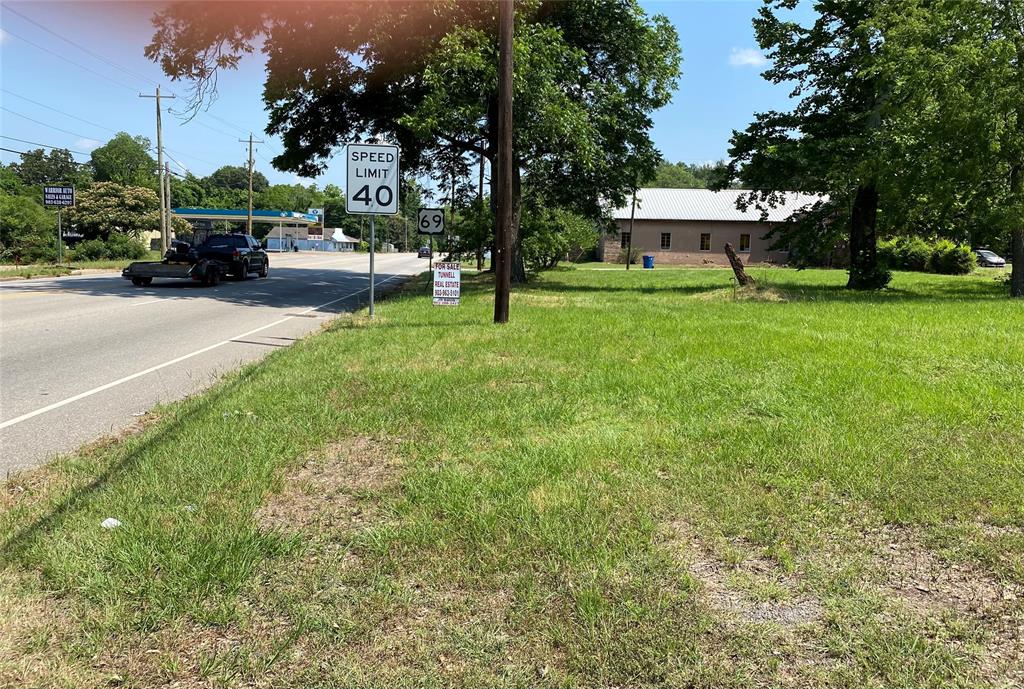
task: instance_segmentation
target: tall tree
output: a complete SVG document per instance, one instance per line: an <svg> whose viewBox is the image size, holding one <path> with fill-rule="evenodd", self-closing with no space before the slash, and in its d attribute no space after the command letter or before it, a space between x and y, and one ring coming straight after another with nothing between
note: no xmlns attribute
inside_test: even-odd
<svg viewBox="0 0 1024 689"><path fill-rule="evenodd" d="M684 162L670 163L663 160L659 165L654 178L647 186L658 188L707 188L719 179L727 177L728 173L728 167L724 160L716 163L690 164Z"/></svg>
<svg viewBox="0 0 1024 689"><path fill-rule="evenodd" d="M98 239L107 240L111 234L119 233L138 239L146 232L159 230L160 224L159 201L156 193L149 188L122 185L112 182L98 182L77 195L75 206L67 209L68 221L88 239Z"/></svg>
<svg viewBox="0 0 1024 689"><path fill-rule="evenodd" d="M52 149L48 154L42 149L35 149L21 154L21 161L13 166L15 171L23 183L27 185L36 185L68 183L78 186L88 183L90 175L86 166L75 161L68 149Z"/></svg>
<svg viewBox="0 0 1024 689"><path fill-rule="evenodd" d="M152 147L149 139L142 136L132 136L124 132L120 132L102 146L91 151L91 163L96 181L101 182L113 182L120 185L139 186L157 189L156 163L149 153Z"/></svg>
<svg viewBox="0 0 1024 689"><path fill-rule="evenodd" d="M1024 297L1024 0L893 0L880 6L876 24L886 33L878 71L892 88L887 118L887 149L893 165L908 161L893 182L903 190L905 217L926 219L934 225L960 226L961 241L971 229L974 240L1009 242L1014 257L1010 296Z"/></svg>
<svg viewBox="0 0 1024 689"><path fill-rule="evenodd" d="M734 179L755 190L746 201L762 207L776 203L786 190L828 195L829 203L820 202L806 209L799 222L783 224L775 231L776 245L787 245L803 255L819 253L838 238L841 227L846 229L850 253L849 288L875 289L888 283L889 274L878 266L876 250L880 202L885 192L879 142L887 90L875 68L882 35L872 22L879 0L819 0L813 4L817 17L811 27L785 19L787 11L794 9L800 0L765 0L754 23L756 39L772 63L763 76L775 84L792 84L792 96L800 98L791 112L770 111L756 114L753 122L744 132L733 132L728 177L718 182L719 188ZM839 225L828 221L844 215L846 221Z"/></svg>
<svg viewBox="0 0 1024 689"><path fill-rule="evenodd" d="M496 7L491 3L445 0L403 0L394 2L255 3L247 13L222 3L183 3L170 6L155 17L156 34L145 52L173 79L192 79L197 107L215 85L218 70L237 67L240 58L260 44L268 59L264 98L270 113L269 133L281 136L285 151L273 160L277 168L315 177L337 146L373 135L386 135L402 146L404 170L427 173L436 154L443 149L484 155L493 165L497 152ZM651 176L659 157L648 135L651 111L668 103L678 77L680 56L677 33L664 16L648 17L635 0L572 0L565 2L518 2L516 38L515 206L519 206L522 173L585 216L600 214L600 198L621 204L636 179Z"/></svg>
<svg viewBox="0 0 1024 689"><path fill-rule="evenodd" d="M243 166L236 166L226 165L216 170L203 180L210 189L225 189L248 190L248 168ZM253 193L260 193L267 189L269 182L265 175L258 171L253 171Z"/></svg>
<svg viewBox="0 0 1024 689"><path fill-rule="evenodd" d="M37 200L28 196L11 194L4 190L0 190L0 260L31 263L41 261L51 261L56 259L56 221L52 214L47 212Z"/></svg>

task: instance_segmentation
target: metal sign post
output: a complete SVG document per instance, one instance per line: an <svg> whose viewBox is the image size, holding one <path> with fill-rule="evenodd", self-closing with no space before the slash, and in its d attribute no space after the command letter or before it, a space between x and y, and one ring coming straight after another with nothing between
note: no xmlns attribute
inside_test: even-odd
<svg viewBox="0 0 1024 689"><path fill-rule="evenodd" d="M350 214L370 215L369 296L369 316L374 318L375 298L375 214L396 215L399 209L399 164L400 152L398 146L381 144L348 144L346 154L347 163L346 212Z"/></svg>
<svg viewBox="0 0 1024 689"><path fill-rule="evenodd" d="M73 186L53 186L47 185L43 187L43 203L45 207L57 207L58 230L57 235L57 254L58 262L62 264L63 258L62 223L61 210L63 207L75 205L75 191Z"/></svg>

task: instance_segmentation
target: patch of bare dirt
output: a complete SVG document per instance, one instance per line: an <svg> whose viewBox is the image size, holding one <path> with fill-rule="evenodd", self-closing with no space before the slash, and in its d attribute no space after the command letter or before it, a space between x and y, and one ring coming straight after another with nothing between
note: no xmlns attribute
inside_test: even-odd
<svg viewBox="0 0 1024 689"><path fill-rule="evenodd" d="M357 437L332 444L311 456L300 466L286 475L280 492L268 496L263 506L256 511L255 518L259 525L268 530L274 529L291 532L312 527L323 528L358 528L371 517L372 506L361 497L388 489L395 481L400 467L394 442L363 437Z"/></svg>
<svg viewBox="0 0 1024 689"><path fill-rule="evenodd" d="M778 662L774 675L765 686L780 687L805 687L819 684L822 676L831 673L839 664L821 645L818 639L825 610L820 600L803 586L800 575L785 572L775 562L758 555L752 544L737 538L724 545L729 555L722 555L707 541L699 536L687 522L675 522L668 526L668 545L690 576L700 584L704 604L725 621L724 633L746 634L745 629L760 628L771 636L776 649L771 653Z"/></svg>
<svg viewBox="0 0 1024 689"><path fill-rule="evenodd" d="M512 302L524 305L528 305L544 307L558 307L567 305L569 301L568 298L562 295L538 294L527 292L513 292L511 296Z"/></svg>
<svg viewBox="0 0 1024 689"><path fill-rule="evenodd" d="M1014 582L1000 581L991 574L972 564L944 561L923 545L915 530L904 526L886 525L863 535L873 557L873 565L881 592L916 616L942 624L949 611L978 622L988 635L985 652L980 660L980 669L983 676L995 686L1024 686L1024 587Z"/></svg>
<svg viewBox="0 0 1024 689"><path fill-rule="evenodd" d="M789 297L783 292L773 287L745 287L743 288L725 288L695 293L691 298L697 301L707 302L718 301L743 301L766 302L787 302Z"/></svg>
<svg viewBox="0 0 1024 689"><path fill-rule="evenodd" d="M782 571L774 562L749 553L753 548L740 540L734 544L748 555L733 565L716 556L707 545L687 525L677 523L671 527L676 536L675 546L685 550L684 560L688 571L702 585L705 597L710 607L741 622L752 623L770 622L785 627L813 624L823 619L824 609L817 598L801 590L799 578Z"/></svg>

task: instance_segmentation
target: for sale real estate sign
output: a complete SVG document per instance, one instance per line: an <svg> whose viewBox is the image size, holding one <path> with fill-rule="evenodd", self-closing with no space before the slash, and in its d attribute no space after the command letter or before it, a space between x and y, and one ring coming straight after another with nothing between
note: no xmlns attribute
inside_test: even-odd
<svg viewBox="0 0 1024 689"><path fill-rule="evenodd" d="M433 305L458 306L460 302L461 274L461 263L435 263L434 268L433 291Z"/></svg>

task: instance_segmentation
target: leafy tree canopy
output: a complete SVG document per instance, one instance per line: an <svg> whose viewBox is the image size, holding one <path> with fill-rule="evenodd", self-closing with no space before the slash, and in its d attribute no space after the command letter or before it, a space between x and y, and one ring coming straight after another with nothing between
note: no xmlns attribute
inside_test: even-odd
<svg viewBox="0 0 1024 689"><path fill-rule="evenodd" d="M67 210L68 219L86 238L107 240L112 233L120 233L139 239L144 232L159 230L159 201L156 193L149 188L127 186L112 182L98 182L77 194L76 205Z"/></svg>
<svg viewBox="0 0 1024 689"><path fill-rule="evenodd" d="M112 182L120 185L141 186L157 189L156 163L149 153L152 147L149 139L142 136L133 137L121 131L104 145L92 151L91 162L96 182Z"/></svg>
<svg viewBox="0 0 1024 689"><path fill-rule="evenodd" d="M65 149L53 149L48 154L42 149L35 149L21 154L21 161L12 166L24 185L36 186L48 184L71 184L77 186L82 186L90 181L89 170L83 165L76 162L69 151Z"/></svg>
<svg viewBox="0 0 1024 689"><path fill-rule="evenodd" d="M882 109L888 92L876 73L878 51L883 39L873 20L880 0L819 0L813 5L817 15L812 25L806 26L788 19L786 13L797 5L799 0L765 0L754 23L756 39L772 63L763 76L773 83L792 85L792 95L798 99L793 110L758 113L745 131L733 133L727 179L719 180L716 186L724 186L727 181L739 181L744 187L756 190L747 201L763 206L775 204L785 190L827 195L831 202L814 204L797 222L784 224L776 232L776 246L790 245L795 255L809 257L830 250L845 229L849 234L850 266L850 288L872 288L884 285L889 277L877 265L876 240L880 196L889 190L884 181L881 148Z"/></svg>
<svg viewBox="0 0 1024 689"><path fill-rule="evenodd" d="M207 187L211 189L225 189L248 190L248 168L243 166L228 166L221 167L203 180ZM253 176L253 193L258 193L267 189L269 182L265 175L254 169Z"/></svg>
<svg viewBox="0 0 1024 689"><path fill-rule="evenodd" d="M146 51L171 78L193 80L196 107L211 93L218 69L235 68L242 56L260 46L268 57L264 98L271 116L268 132L282 136L285 151L273 160L277 167L311 177L321 171L332 152L347 142L382 134L402 146L404 168L411 172L428 172L438 151L483 154L493 165L497 152L496 6L490 3L443 0L405 0L385 3L260 3L244 14L223 3L174 4L155 17L156 34ZM677 33L664 16L648 17L635 0L571 0L564 2L529 1L517 4L514 170L527 175L563 203L591 216L599 214L599 198L621 202L639 180L652 176L659 157L648 135L651 111L668 103L679 74L680 52ZM519 183L512 192L518 209Z"/></svg>
<svg viewBox="0 0 1024 689"><path fill-rule="evenodd" d="M52 214L46 211L39 202L27 196L11 194L4 189L0 193L0 260L7 262L18 261L28 263L46 260L54 260L56 256L56 221Z"/></svg>
<svg viewBox="0 0 1024 689"><path fill-rule="evenodd" d="M724 161L713 164L688 164L684 162L672 163L663 160L659 165L654 179L645 186L660 188L706 188L719 178L727 175L727 167Z"/></svg>
<svg viewBox="0 0 1024 689"><path fill-rule="evenodd" d="M890 169L909 161L891 181L905 202L893 209L898 221L926 233L944 234L958 240L1013 248L1014 256L1011 295L1024 297L1024 35L1024 0L893 0L880 5L875 19L885 36L877 71L890 89L886 115L886 152Z"/></svg>

